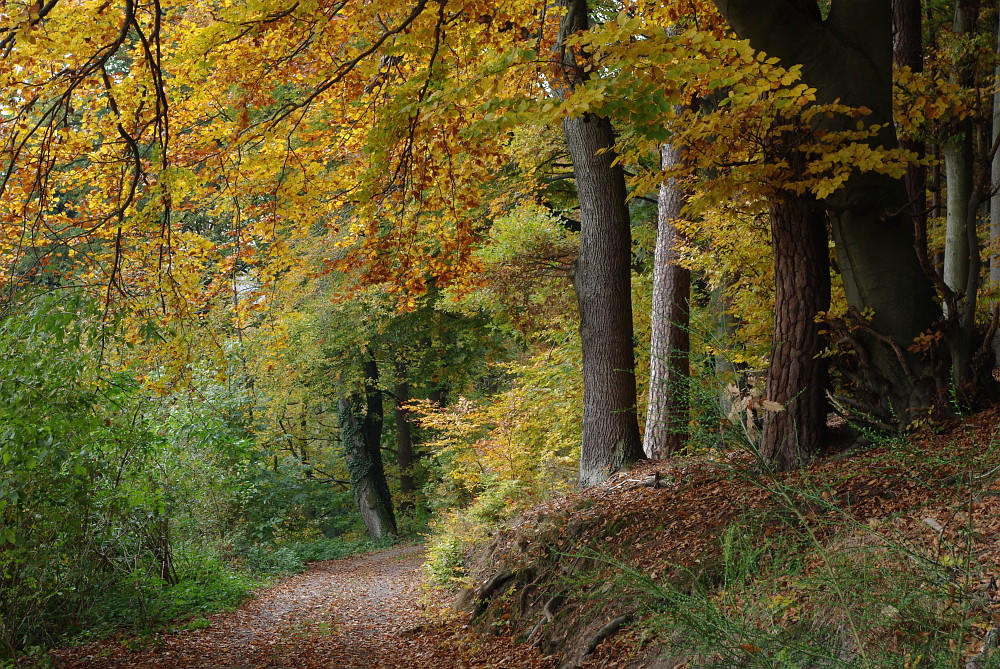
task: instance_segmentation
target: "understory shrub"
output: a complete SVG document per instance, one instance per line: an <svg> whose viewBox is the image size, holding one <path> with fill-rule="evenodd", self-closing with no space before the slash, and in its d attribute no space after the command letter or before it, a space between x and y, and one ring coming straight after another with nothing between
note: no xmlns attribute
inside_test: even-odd
<svg viewBox="0 0 1000 669"><path fill-rule="evenodd" d="M507 390L479 400L460 398L456 404L442 409L426 403L414 405L422 427L435 435L423 445L430 452L433 474L426 495L435 513L428 545L428 570L434 582L452 584L462 576L460 553L523 509L573 489L576 480L580 438L582 385L576 360L578 341L571 335L561 343L536 354L527 364L506 366L513 381Z"/></svg>

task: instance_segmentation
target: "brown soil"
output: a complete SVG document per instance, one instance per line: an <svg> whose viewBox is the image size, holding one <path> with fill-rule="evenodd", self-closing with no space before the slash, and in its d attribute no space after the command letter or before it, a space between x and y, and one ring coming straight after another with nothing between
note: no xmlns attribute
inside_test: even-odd
<svg viewBox="0 0 1000 669"><path fill-rule="evenodd" d="M221 669L274 668L352 668L387 667L441 669L452 667L548 667L553 665L530 647L517 647L507 637L490 635L480 637L469 632L458 618L446 616L434 602L446 599L422 589L422 547L406 546L367 555L312 564L307 571L271 587L235 612L215 615L207 629L181 632L160 637L140 650L129 650L136 644L127 640L102 641L53 653L56 666L68 668L217 668Z"/></svg>

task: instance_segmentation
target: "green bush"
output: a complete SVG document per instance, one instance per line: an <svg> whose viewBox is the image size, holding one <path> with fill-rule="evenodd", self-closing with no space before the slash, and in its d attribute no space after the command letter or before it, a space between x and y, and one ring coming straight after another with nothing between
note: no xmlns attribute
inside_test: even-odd
<svg viewBox="0 0 1000 669"><path fill-rule="evenodd" d="M440 533L432 537L427 548L425 563L425 571L433 584L448 587L452 587L465 584L467 580L467 573L464 562L466 544L459 538L449 533Z"/></svg>

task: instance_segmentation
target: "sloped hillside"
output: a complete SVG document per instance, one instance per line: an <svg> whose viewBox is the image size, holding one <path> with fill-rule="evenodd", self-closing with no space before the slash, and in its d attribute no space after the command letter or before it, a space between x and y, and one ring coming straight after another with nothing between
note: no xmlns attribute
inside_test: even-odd
<svg viewBox="0 0 1000 669"><path fill-rule="evenodd" d="M511 522L468 560L475 586L460 595L457 606L470 612L479 628L510 632L569 667L976 667L998 666L1000 651L990 653L1000 634L1000 543L1000 407L994 407L934 433L930 431L825 458L804 472L774 474L762 470L750 454L731 453L646 463L599 486L546 504Z"/></svg>

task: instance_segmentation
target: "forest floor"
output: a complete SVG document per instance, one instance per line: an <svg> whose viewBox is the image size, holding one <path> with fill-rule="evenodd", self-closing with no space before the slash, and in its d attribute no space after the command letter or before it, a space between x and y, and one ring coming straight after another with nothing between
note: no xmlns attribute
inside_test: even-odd
<svg viewBox="0 0 1000 669"><path fill-rule="evenodd" d="M321 563L264 591L237 611L209 617L206 629L165 634L149 640L118 638L53 652L56 667L370 668L377 667L427 669L480 668L529 669L565 667L611 668L700 666L871 667L996 667L1000 652L1000 403L978 413L916 432L905 439L884 438L866 447L826 455L801 472L764 472L746 452L736 451L643 463L587 490L556 498L510 520L467 557L471 587L462 594L473 615L452 613L451 596L424 586L421 546L411 546Z"/></svg>
<svg viewBox="0 0 1000 669"><path fill-rule="evenodd" d="M445 598L423 587L423 547L410 545L370 554L311 564L305 572L281 581L235 611L210 616L208 628L160 635L139 645L135 639L111 639L53 652L54 666L69 668L276 668L348 668L391 667L425 669L509 667L546 668L555 665L551 659L541 657L533 646L515 646L508 637L474 634L459 617L447 613Z"/></svg>

